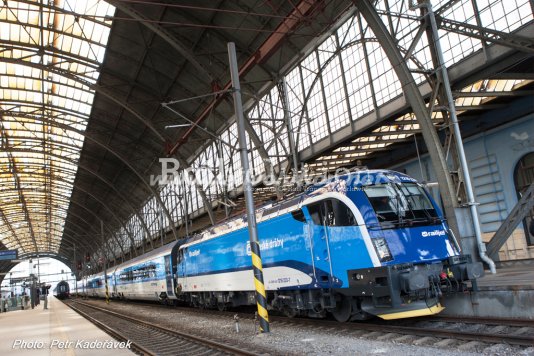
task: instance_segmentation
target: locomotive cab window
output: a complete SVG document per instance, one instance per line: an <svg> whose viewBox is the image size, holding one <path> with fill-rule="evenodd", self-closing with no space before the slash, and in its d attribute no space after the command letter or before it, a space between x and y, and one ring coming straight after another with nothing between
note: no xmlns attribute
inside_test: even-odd
<svg viewBox="0 0 534 356"><path fill-rule="evenodd" d="M405 224L414 225L428 225L440 223L437 213L435 209L423 188L415 183L387 183L365 186L363 189L369 200L373 208L380 223L384 223L383 227Z"/></svg>
<svg viewBox="0 0 534 356"><path fill-rule="evenodd" d="M352 226L356 225L356 220L352 212L346 204L336 199L327 199L322 201L307 205L307 207L313 222L315 225L336 226Z"/></svg>
<svg viewBox="0 0 534 356"><path fill-rule="evenodd" d="M293 218L296 220L300 222L304 222L306 221L304 213L301 208L297 210L291 212Z"/></svg>

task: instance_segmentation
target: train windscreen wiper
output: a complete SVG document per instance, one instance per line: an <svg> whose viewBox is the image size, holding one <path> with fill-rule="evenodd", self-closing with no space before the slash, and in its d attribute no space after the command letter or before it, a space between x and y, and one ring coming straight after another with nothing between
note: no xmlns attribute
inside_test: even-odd
<svg viewBox="0 0 534 356"><path fill-rule="evenodd" d="M399 227L403 226L404 222L401 211L401 194L403 194L401 190L394 184L393 183L392 187L396 197L396 208L397 220L397 224Z"/></svg>

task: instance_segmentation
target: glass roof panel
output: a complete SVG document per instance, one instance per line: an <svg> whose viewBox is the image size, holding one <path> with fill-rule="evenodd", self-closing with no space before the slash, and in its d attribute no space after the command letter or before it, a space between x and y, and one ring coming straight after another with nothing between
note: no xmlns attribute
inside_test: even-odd
<svg viewBox="0 0 534 356"><path fill-rule="evenodd" d="M80 153L83 143L83 136L78 132L65 129L65 125L75 130L85 131L94 96L93 90L85 86L83 82L95 83L98 78L98 69L103 59L112 21L102 20L114 14L114 7L101 0L22 0L18 1L3 1L0 5L0 105L0 240L8 249L18 249L19 253L38 252L58 252L64 232L63 224L66 217Z"/></svg>

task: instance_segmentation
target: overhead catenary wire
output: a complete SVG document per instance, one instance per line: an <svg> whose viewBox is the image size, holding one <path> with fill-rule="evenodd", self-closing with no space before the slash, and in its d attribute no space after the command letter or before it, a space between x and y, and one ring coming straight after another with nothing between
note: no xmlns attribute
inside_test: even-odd
<svg viewBox="0 0 534 356"><path fill-rule="evenodd" d="M169 8L176 8L194 10L214 12L227 13L242 15L251 16L255 16L269 18L276 18L283 19L287 17L285 16L266 13L260 13L249 11L245 11L224 9L198 6L190 5L175 4L159 2L138 0L117 0L117 1L125 3L140 4L154 6L163 6Z"/></svg>

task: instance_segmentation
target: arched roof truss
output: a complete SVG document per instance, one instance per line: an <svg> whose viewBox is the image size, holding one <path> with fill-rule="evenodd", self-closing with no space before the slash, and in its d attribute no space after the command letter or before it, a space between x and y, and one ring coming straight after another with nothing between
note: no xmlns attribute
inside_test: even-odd
<svg viewBox="0 0 534 356"><path fill-rule="evenodd" d="M114 7L103 1L44 0L22 1L5 1L0 4L0 120L0 200L0 241L7 249L18 249L20 254L32 254L40 251L59 252L64 231L64 224L69 206L79 159L84 142L83 133L86 127L94 97L94 89L86 84L96 84L108 39L111 21L105 18L114 15ZM65 126L71 127L77 131L65 130Z"/></svg>

